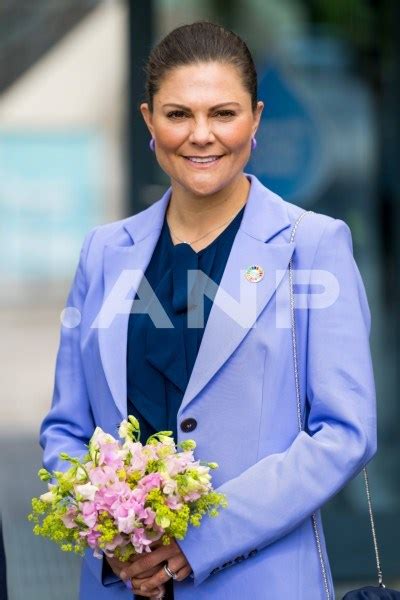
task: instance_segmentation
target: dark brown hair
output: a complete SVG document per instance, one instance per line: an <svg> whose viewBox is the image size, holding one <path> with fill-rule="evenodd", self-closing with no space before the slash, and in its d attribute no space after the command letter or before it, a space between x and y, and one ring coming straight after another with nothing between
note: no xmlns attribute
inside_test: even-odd
<svg viewBox="0 0 400 600"><path fill-rule="evenodd" d="M232 65L238 69L244 86L251 96L251 105L254 113L257 106L257 74L252 56L246 44L237 34L217 24L204 20L179 26L166 35L152 50L144 67L146 75L146 83L145 87L146 95L145 101L149 105L149 110L153 112L153 97L160 89L163 79L170 70L182 66L205 62L219 62Z"/></svg>

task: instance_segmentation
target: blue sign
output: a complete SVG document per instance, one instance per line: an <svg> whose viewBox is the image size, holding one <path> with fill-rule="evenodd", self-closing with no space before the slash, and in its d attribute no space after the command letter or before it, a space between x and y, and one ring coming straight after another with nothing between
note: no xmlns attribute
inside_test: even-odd
<svg viewBox="0 0 400 600"><path fill-rule="evenodd" d="M0 132L0 252L2 258L0 262L0 277L18 280L67 279L76 267L79 252L85 233L101 220L102 152L101 140L96 132L49 132Z"/></svg>
<svg viewBox="0 0 400 600"><path fill-rule="evenodd" d="M272 64L264 69L259 84L259 96L264 102L262 117L256 136L258 144L248 164L251 171L268 187L289 201L301 201L307 203L320 187L326 172L326 156L323 145L325 139L322 135L322 118L318 115L316 107L302 94L301 87L297 86L294 79L290 80L277 65Z"/></svg>

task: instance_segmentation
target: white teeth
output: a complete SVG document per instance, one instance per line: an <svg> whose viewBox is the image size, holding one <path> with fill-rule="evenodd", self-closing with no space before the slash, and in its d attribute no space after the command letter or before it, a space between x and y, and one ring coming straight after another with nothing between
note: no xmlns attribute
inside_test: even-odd
<svg viewBox="0 0 400 600"><path fill-rule="evenodd" d="M197 162L201 163L206 162L212 162L218 159L219 157L200 158L196 157L186 157L193 162Z"/></svg>

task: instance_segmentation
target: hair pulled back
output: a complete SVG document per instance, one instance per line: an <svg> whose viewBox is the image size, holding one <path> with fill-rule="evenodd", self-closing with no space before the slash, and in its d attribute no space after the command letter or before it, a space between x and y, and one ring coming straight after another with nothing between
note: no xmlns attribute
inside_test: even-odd
<svg viewBox="0 0 400 600"><path fill-rule="evenodd" d="M177 67L208 62L219 62L232 65L238 69L243 85L250 95L253 113L257 106L257 74L252 56L245 42L234 32L214 23L204 20L179 26L166 35L152 50L145 65L146 81L145 87L146 97L150 112L153 112L153 103L154 95L158 92L167 73Z"/></svg>

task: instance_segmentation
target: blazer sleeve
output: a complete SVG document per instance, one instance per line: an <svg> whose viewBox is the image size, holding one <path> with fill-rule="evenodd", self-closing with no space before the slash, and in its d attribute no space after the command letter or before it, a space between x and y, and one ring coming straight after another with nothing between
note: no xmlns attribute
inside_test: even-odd
<svg viewBox="0 0 400 600"><path fill-rule="evenodd" d="M190 527L185 538L177 541L193 570L195 586L221 569L252 556L259 550L286 535L325 503L365 466L377 451L375 386L369 341L371 318L364 285L353 255L351 231L346 223L339 219L330 219L321 236L314 257L313 268L328 270L336 276L339 284L339 296L328 308L309 308L306 384L309 412L305 430L300 431L286 451L266 456L236 477L215 488L227 496L229 506L221 510L216 518L205 516L199 528Z"/></svg>
<svg viewBox="0 0 400 600"><path fill-rule="evenodd" d="M59 458L59 452L66 452L72 456L82 458L87 452L87 445L95 429L95 425L89 401L81 358L80 344L81 334L81 328L79 324L73 328L62 324L56 361L54 386L51 407L41 424L39 440L40 444L43 449L43 466L50 471L64 471L69 467L69 463ZM81 250L78 264L64 308L72 307L82 313L87 290L86 267L87 254L97 226L86 234ZM104 586L119 581L104 559L96 559L95 568L90 569ZM89 566L93 566L93 561L88 561Z"/></svg>
<svg viewBox="0 0 400 600"><path fill-rule="evenodd" d="M95 428L93 417L91 412L81 360L80 344L81 334L80 324L74 327L68 326L73 324L62 322L60 332L59 345L56 360L54 384L51 407L41 424L39 441L43 451L43 466L51 471L55 470L64 471L70 465L59 458L59 452L65 452L76 457L82 457L87 451L87 444ZM77 310L78 317L82 312L87 290L87 284L85 270L86 258L94 230L87 234L82 246L78 264L64 308L73 308Z"/></svg>

